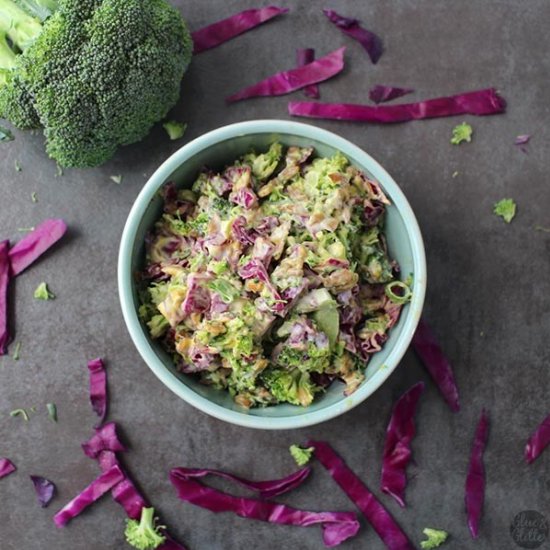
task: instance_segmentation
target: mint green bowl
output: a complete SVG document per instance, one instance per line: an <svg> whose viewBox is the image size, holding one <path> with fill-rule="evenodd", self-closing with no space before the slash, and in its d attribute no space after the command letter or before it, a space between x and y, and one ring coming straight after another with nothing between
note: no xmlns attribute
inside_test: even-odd
<svg viewBox="0 0 550 550"><path fill-rule="evenodd" d="M320 423L348 411L369 397L389 376L399 363L408 348L421 314L426 290L426 264L422 238L414 213L402 192L388 173L371 157L357 146L330 132L306 124L277 120L255 120L229 125L207 133L184 146L163 163L151 177L138 196L130 212L123 232L118 261L118 283L122 312L132 339L143 359L158 378L178 396L198 409L219 419L246 427L265 429L293 429ZM142 267L144 259L144 236L160 216L163 203L157 191L169 180L182 187L191 185L202 166L221 168L252 148L260 151L267 148L274 140L287 145L314 146L319 156L330 156L339 150L353 163L379 182L392 203L387 212L386 232L390 255L398 261L404 274L414 273L414 289L412 301L404 307L400 319L382 350L373 356L366 370L366 379L354 394L346 397L343 393L344 384L334 383L324 395L320 396L307 408L284 404L269 407L246 410L235 404L229 394L200 384L190 376L177 372L168 354L150 338L147 331L138 318L138 301L134 275Z"/></svg>

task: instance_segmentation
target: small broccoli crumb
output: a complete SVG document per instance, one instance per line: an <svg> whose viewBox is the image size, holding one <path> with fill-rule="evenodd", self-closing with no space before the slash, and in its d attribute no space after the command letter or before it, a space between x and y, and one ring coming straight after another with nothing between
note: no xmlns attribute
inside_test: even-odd
<svg viewBox="0 0 550 550"><path fill-rule="evenodd" d="M34 293L34 298L38 300L43 300L45 301L50 300L55 298L55 294L52 293L48 288L46 283L42 282L36 289Z"/></svg>
<svg viewBox="0 0 550 550"><path fill-rule="evenodd" d="M21 342L17 342L15 347L13 355L13 359L17 361L17 360L21 359L20 358Z"/></svg>
<svg viewBox="0 0 550 550"><path fill-rule="evenodd" d="M123 178L123 176L121 175L113 175L109 177L114 183L119 184L122 182Z"/></svg>
<svg viewBox="0 0 550 550"><path fill-rule="evenodd" d="M452 132L451 144L457 145L463 142L471 142L473 130L471 126L468 123L464 122L455 127Z"/></svg>
<svg viewBox="0 0 550 550"><path fill-rule="evenodd" d="M159 530L166 528L163 526L155 526L154 507L146 508L142 508L140 521L134 520L127 520L127 524L125 532L125 536L128 543L139 550L154 550L160 546L167 538L163 535L159 534Z"/></svg>
<svg viewBox="0 0 550 550"><path fill-rule="evenodd" d="M22 168L17 160L14 163L14 167L17 173L22 171Z"/></svg>
<svg viewBox="0 0 550 550"><path fill-rule="evenodd" d="M53 403L47 403L46 406L48 412L48 416L53 422L57 422L57 409L55 404Z"/></svg>
<svg viewBox="0 0 550 550"><path fill-rule="evenodd" d="M453 172L451 177L454 179L455 178L459 175L459 171L455 171Z"/></svg>
<svg viewBox="0 0 550 550"><path fill-rule="evenodd" d="M55 177L59 177L63 176L63 168L57 162L56 167L56 172Z"/></svg>
<svg viewBox="0 0 550 550"><path fill-rule="evenodd" d="M172 120L163 124L163 127L169 136L170 140L174 141L182 138L187 128L187 123L183 123L176 121Z"/></svg>
<svg viewBox="0 0 550 550"><path fill-rule="evenodd" d="M0 142L6 142L14 140L14 137L12 133L7 129L1 126L0 127Z"/></svg>
<svg viewBox="0 0 550 550"><path fill-rule="evenodd" d="M27 232L31 232L35 230L35 227L33 226L29 227L21 227L17 228L17 231L20 232L24 233Z"/></svg>
<svg viewBox="0 0 550 550"><path fill-rule="evenodd" d="M442 530L435 529L429 528L425 528L423 531L424 535L428 536L427 540L421 541L421 547L426 550L430 550L438 547L446 541L448 537L448 533Z"/></svg>
<svg viewBox="0 0 550 550"><path fill-rule="evenodd" d="M32 192L31 195L31 199L33 203L37 203L38 201L37 193L36 192Z"/></svg>
<svg viewBox="0 0 550 550"><path fill-rule="evenodd" d="M516 212L516 204L513 199L503 199L495 203L493 211L495 215L502 217L506 223L510 223L515 216Z"/></svg>
<svg viewBox="0 0 550 550"><path fill-rule="evenodd" d="M29 416L26 410L21 408L20 409L16 409L10 412L10 417L22 416L25 422L29 421Z"/></svg>
<svg viewBox="0 0 550 550"><path fill-rule="evenodd" d="M314 447L307 448L303 448L297 445L292 445L289 449L290 453L294 459L298 466L303 466L308 463L312 456L314 451Z"/></svg>
<svg viewBox="0 0 550 550"><path fill-rule="evenodd" d="M546 227L539 225L535 225L535 230L547 233L550 233L550 227Z"/></svg>

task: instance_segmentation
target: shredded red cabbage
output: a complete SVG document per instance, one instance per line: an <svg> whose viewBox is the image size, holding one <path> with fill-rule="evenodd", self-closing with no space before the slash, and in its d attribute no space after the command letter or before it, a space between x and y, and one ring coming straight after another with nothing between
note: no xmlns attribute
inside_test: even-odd
<svg viewBox="0 0 550 550"><path fill-rule="evenodd" d="M469 529L473 538L477 538L479 533L479 523L482 513L485 489L485 472L483 462L483 454L487 443L489 427L489 419L486 411L483 410L477 427L474 439L465 487L465 503Z"/></svg>
<svg viewBox="0 0 550 550"><path fill-rule="evenodd" d="M106 450L115 451L125 451L126 448L120 441L117 434L117 425L113 422L109 422L98 428L95 428L95 434L87 441L82 444L83 451L89 458L97 458L100 452Z"/></svg>
<svg viewBox="0 0 550 550"><path fill-rule="evenodd" d="M131 479L123 469L114 452L110 450L105 450L100 452L97 458L101 469L105 473L115 466L119 468L123 472L125 477L123 481L114 486L111 492L114 500L122 506L126 512L127 516L132 519L140 519L142 508L148 506L147 501L139 491Z"/></svg>
<svg viewBox="0 0 550 550"><path fill-rule="evenodd" d="M55 487L54 483L43 477L42 476L30 475L30 478L34 486L36 493L38 501L41 507L47 507L50 502L54 496L56 487Z"/></svg>
<svg viewBox="0 0 550 550"><path fill-rule="evenodd" d="M288 12L289 8L282 8L274 6L270 6L259 9L249 9L207 26L192 33L192 37L194 45L194 55L217 46L280 15Z"/></svg>
<svg viewBox="0 0 550 550"><path fill-rule="evenodd" d="M311 48L307 48L303 49L296 49L297 66L301 67L308 64L313 62L315 59L315 50ZM313 99L319 99L320 96L318 84L312 84L304 88L304 95Z"/></svg>
<svg viewBox="0 0 550 550"><path fill-rule="evenodd" d="M371 524L389 550L414 550L414 547L390 514L356 475L337 454L328 443L317 441L308 441L305 447L315 447L315 456L327 470L334 480L361 511Z"/></svg>
<svg viewBox="0 0 550 550"><path fill-rule="evenodd" d="M453 412L458 412L460 408L458 392L451 364L444 354L434 334L428 324L421 318L412 341L413 348L439 389L444 398Z"/></svg>
<svg viewBox="0 0 550 550"><path fill-rule="evenodd" d="M410 88L403 88L390 86L380 85L374 85L369 91L369 97L373 102L377 104L390 101L414 92L414 89Z"/></svg>
<svg viewBox="0 0 550 550"><path fill-rule="evenodd" d="M521 146L522 145L526 145L530 140L531 136L527 134L523 134L525 135L518 135L515 140L515 145Z"/></svg>
<svg viewBox="0 0 550 550"><path fill-rule="evenodd" d="M541 454L550 443L550 415L548 415L538 427L534 434L529 439L526 445L524 455L526 461L529 465Z"/></svg>
<svg viewBox="0 0 550 550"><path fill-rule="evenodd" d="M359 42L367 52L373 64L376 64L383 52L383 47L382 40L374 33L360 26L359 21L353 18L344 17L332 10L324 9L323 12L331 22L337 26L342 32Z"/></svg>
<svg viewBox="0 0 550 550"><path fill-rule="evenodd" d="M93 411L99 416L100 420L98 426L102 424L106 415L107 409L107 378L105 368L102 359L98 358L89 362L88 366L90 377L90 399Z"/></svg>
<svg viewBox="0 0 550 550"><path fill-rule="evenodd" d="M488 115L504 113L506 106L504 99L498 95L494 88L481 90L447 97L442 97L409 104L375 106L355 104L342 104L302 102L290 102L288 108L290 115L295 116L377 123L392 123L431 118L452 116L465 114L480 115Z"/></svg>
<svg viewBox="0 0 550 550"><path fill-rule="evenodd" d="M17 470L15 466L9 459L5 458L0 458L0 479L7 476Z"/></svg>
<svg viewBox="0 0 550 550"><path fill-rule="evenodd" d="M217 513L230 511L241 517L285 525L306 526L321 524L323 532L324 546L333 547L356 534L360 526L355 514L346 512L314 512L295 509L285 505L263 500L259 500L234 496L206 486L195 479L205 476L204 470L181 468L174 468L170 473L170 480L176 489L180 499ZM258 484L239 479L240 484L245 481L246 486L259 492ZM279 484L281 480L274 482L259 482L265 491L265 484Z"/></svg>
<svg viewBox="0 0 550 550"><path fill-rule="evenodd" d="M35 261L64 235L67 229L65 222L60 219L48 219L41 224L10 249L9 254L11 265L11 272L14 276L19 274Z"/></svg>
<svg viewBox="0 0 550 550"><path fill-rule="evenodd" d="M73 518L79 515L85 509L114 487L119 483L124 480L124 474L118 466L114 465L110 469L103 473L58 512L54 515L54 522L57 527L63 527Z"/></svg>
<svg viewBox="0 0 550 550"><path fill-rule="evenodd" d="M10 276L10 262L8 254L9 250L9 240L0 242L0 356L6 354L7 350L7 345L10 340L8 322L8 294L7 296Z"/></svg>
<svg viewBox="0 0 550 550"><path fill-rule="evenodd" d="M226 102L230 103L254 97L283 95L305 87L328 79L334 76L343 70L344 66L344 56L345 48L340 48L321 58L301 67L278 73L265 79L226 98Z"/></svg>
<svg viewBox="0 0 550 550"><path fill-rule="evenodd" d="M401 507L405 507L404 494L407 482L406 469L412 455L410 444L416 433L414 418L419 400L424 390L425 384L421 381L412 387L399 398L394 407L391 418L386 431L386 438L383 455L383 461L381 481L381 490L394 498Z"/></svg>

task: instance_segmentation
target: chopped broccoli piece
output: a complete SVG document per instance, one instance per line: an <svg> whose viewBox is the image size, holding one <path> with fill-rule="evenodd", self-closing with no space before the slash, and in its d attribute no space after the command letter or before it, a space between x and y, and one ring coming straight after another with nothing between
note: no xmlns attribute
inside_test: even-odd
<svg viewBox="0 0 550 550"><path fill-rule="evenodd" d="M245 155L244 160L247 163L251 166L253 175L260 180L265 180L271 176L277 167L281 159L282 153L282 145L276 142L272 144L267 152L259 155L252 153Z"/></svg>
<svg viewBox="0 0 550 550"><path fill-rule="evenodd" d="M32 192L31 195L31 201L34 203L38 203L38 199L37 194L36 192Z"/></svg>
<svg viewBox="0 0 550 550"><path fill-rule="evenodd" d="M278 401L291 403L295 405L307 406L311 404L313 400L315 392L320 390L311 380L308 372L302 372L297 368L291 371L281 369L275 370L271 370L264 375L263 378L269 390Z"/></svg>
<svg viewBox="0 0 550 550"><path fill-rule="evenodd" d="M21 359L20 358L21 342L17 342L15 346L15 349L13 355L13 359L17 361L17 360Z"/></svg>
<svg viewBox="0 0 550 550"><path fill-rule="evenodd" d="M312 456L314 451L314 447L307 448L303 448L297 445L291 445L289 449L290 453L294 459L298 466L303 466L308 463Z"/></svg>
<svg viewBox="0 0 550 550"><path fill-rule="evenodd" d="M173 120L163 123L163 127L169 136L170 140L174 141L182 138L186 131L187 127L187 123L183 123Z"/></svg>
<svg viewBox="0 0 550 550"><path fill-rule="evenodd" d="M142 508L140 521L134 520L127 520L127 525L125 531L125 536L128 543L139 550L154 550L166 541L166 537L158 532L160 529L164 529L164 526L155 526L154 507L147 508Z"/></svg>
<svg viewBox="0 0 550 550"><path fill-rule="evenodd" d="M48 288L46 283L42 282L36 289L34 293L34 298L38 300L43 300L45 301L50 300L55 298L55 296Z"/></svg>
<svg viewBox="0 0 550 550"><path fill-rule="evenodd" d="M0 127L0 142L5 142L14 140L13 134L7 129L1 126ZM1 72L0 74L0 86L1 84Z"/></svg>
<svg viewBox="0 0 550 550"><path fill-rule="evenodd" d="M123 176L119 174L120 175L114 175L110 176L110 178L114 183L119 184L122 182Z"/></svg>
<svg viewBox="0 0 550 550"><path fill-rule="evenodd" d="M502 217L506 223L510 223L515 216L516 212L516 204L513 199L502 199L494 205L494 209L493 212L498 216Z"/></svg>
<svg viewBox="0 0 550 550"><path fill-rule="evenodd" d="M208 288L218 293L223 302L230 304L234 299L240 295L240 291L233 285L228 281L224 279L216 279L208 284Z"/></svg>
<svg viewBox="0 0 550 550"><path fill-rule="evenodd" d="M468 123L464 122L455 127L452 132L451 144L457 145L463 142L471 142L473 130L471 126Z"/></svg>
<svg viewBox="0 0 550 550"><path fill-rule="evenodd" d="M57 422L58 419L57 414L57 408L55 404L53 403L47 403L46 406L48 412L48 416L53 422Z"/></svg>
<svg viewBox="0 0 550 550"><path fill-rule="evenodd" d="M19 0L32 12L32 5L54 10L52 15L41 21L46 12L33 18L12 0L0 0L0 35L5 34L14 46L15 63L4 43L0 48L5 53L0 55L0 115L21 129L44 128L47 153L63 167L87 167L99 165L111 158L119 146L131 144L144 138L156 122L163 119L179 98L181 80L192 56L192 40L186 25L178 11L165 0L101 0L59 0L58 6L51 0Z"/></svg>
<svg viewBox="0 0 550 550"><path fill-rule="evenodd" d="M26 422L29 421L29 416L26 410L22 408L18 409L16 409L10 412L10 416L12 417L21 416Z"/></svg>
<svg viewBox="0 0 550 550"><path fill-rule="evenodd" d="M169 321L161 314L155 314L147 323L151 337L154 339L160 338L170 327Z"/></svg>
<svg viewBox="0 0 550 550"><path fill-rule="evenodd" d="M426 528L422 531L428 538L427 540L421 541L421 547L426 550L430 550L438 547L445 542L448 537L448 533L442 530L434 529L430 528Z"/></svg>

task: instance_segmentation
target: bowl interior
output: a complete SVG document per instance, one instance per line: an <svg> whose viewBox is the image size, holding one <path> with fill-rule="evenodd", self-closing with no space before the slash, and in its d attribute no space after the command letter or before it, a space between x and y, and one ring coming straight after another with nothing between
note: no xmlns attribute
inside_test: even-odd
<svg viewBox="0 0 550 550"><path fill-rule="evenodd" d="M417 228L415 219L405 199L389 175L374 161L354 145L345 150L339 143L336 148L328 144L322 139L317 140L309 135L298 135L294 132L257 132L232 136L218 141L212 140L179 162L165 163L152 178L155 182L153 192L169 181L174 181L178 187L190 187L203 166L218 170L252 148L261 152L276 140L286 145L313 146L318 156L331 156L339 149L357 166L380 183L393 204L387 208L386 234L391 258L398 260L404 277L415 274L415 287L422 289L415 305L413 298L414 327L419 317L424 295L425 273L415 273L415 266L422 272L423 266L419 266L418 249L423 253L421 241L413 244L402 210L410 227L411 223ZM192 376L177 373L169 356L158 343L151 339L145 326L137 322L134 326L134 330L139 326L139 340L147 342L149 364L157 374L160 363L171 373L173 380L168 384L178 394L174 384L184 385L195 394L229 411L251 417L284 418L312 415L347 399L346 408L353 406L354 395L346 398L343 394L344 385L337 381L307 409L286 404L247 411L235 404L227 392L218 391L200 384ZM366 379L356 393L362 395L359 402L375 390L396 366L404 350L399 356L388 359L408 323L407 331L412 335L410 325L411 305L407 304L403 309L399 322L391 331L389 338L382 350L371 358L366 371ZM135 273L143 268L145 235L162 213L162 200L156 191L137 214L141 217L129 242L133 242L129 273ZM137 320L138 296L134 280L122 282L131 286L131 313ZM366 393L364 386L372 386ZM421 275L422 280L417 280L416 275ZM151 365L151 357L157 369Z"/></svg>

